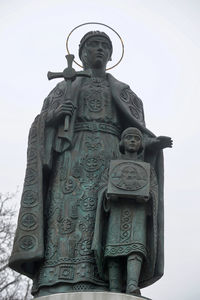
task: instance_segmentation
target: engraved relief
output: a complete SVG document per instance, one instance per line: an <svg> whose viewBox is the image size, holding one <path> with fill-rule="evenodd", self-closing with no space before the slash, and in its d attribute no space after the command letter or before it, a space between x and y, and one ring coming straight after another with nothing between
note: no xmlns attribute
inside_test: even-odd
<svg viewBox="0 0 200 300"><path fill-rule="evenodd" d="M24 230L32 230L36 229L37 225L38 225L37 222L37 218L34 214L30 213L25 213L21 218L20 223L20 227Z"/></svg>
<svg viewBox="0 0 200 300"><path fill-rule="evenodd" d="M89 111L94 112L100 112L102 109L103 105L101 97L101 92L97 90L98 91L96 91L90 95L88 95L85 99L86 103L88 107Z"/></svg>
<svg viewBox="0 0 200 300"><path fill-rule="evenodd" d="M60 233L63 234L67 234L72 233L75 229L75 225L73 221L69 218L61 218L63 219L59 220L60 226Z"/></svg>
<svg viewBox="0 0 200 300"><path fill-rule="evenodd" d="M147 180L147 175L145 169L141 166L135 163L128 162L126 163L122 163L116 166L113 170L111 178L111 181L113 185L121 189L128 190L137 190L143 188L148 183Z"/></svg>
<svg viewBox="0 0 200 300"><path fill-rule="evenodd" d="M103 162L103 161L100 156L86 156L83 163L84 163L84 169L89 172L94 172L96 171L102 166Z"/></svg>
<svg viewBox="0 0 200 300"><path fill-rule="evenodd" d="M73 192L76 186L76 183L74 179L72 179L74 178L70 176L64 183L63 188L63 192L64 194L68 194Z"/></svg>
<svg viewBox="0 0 200 300"><path fill-rule="evenodd" d="M33 207L37 205L38 204L37 201L38 196L37 193L31 190L27 190L23 193L22 198L22 205L25 207Z"/></svg>
<svg viewBox="0 0 200 300"><path fill-rule="evenodd" d="M37 178L36 165L30 165L32 166L27 166L25 181L26 186L27 185L31 185L35 183Z"/></svg>
<svg viewBox="0 0 200 300"><path fill-rule="evenodd" d="M35 237L30 235L25 235L27 236L23 236L19 241L19 244L20 248L21 248L26 251L30 250L35 247L36 243L36 241Z"/></svg>
<svg viewBox="0 0 200 300"><path fill-rule="evenodd" d="M81 209L84 211L91 211L96 209L96 199L93 197L85 197L87 198L82 198L80 202Z"/></svg>
<svg viewBox="0 0 200 300"><path fill-rule="evenodd" d="M121 218L120 234L120 238L122 242L123 242L130 238L131 232L132 222L131 218L131 214L129 210L128 209L124 209L123 211L122 209Z"/></svg>
<svg viewBox="0 0 200 300"><path fill-rule="evenodd" d="M59 270L59 277L60 279L64 279L73 280L74 276L74 268L71 266L61 266Z"/></svg>
<svg viewBox="0 0 200 300"><path fill-rule="evenodd" d="M27 156L28 158L28 162L33 161L37 156L36 148L34 147L30 147L28 150Z"/></svg>

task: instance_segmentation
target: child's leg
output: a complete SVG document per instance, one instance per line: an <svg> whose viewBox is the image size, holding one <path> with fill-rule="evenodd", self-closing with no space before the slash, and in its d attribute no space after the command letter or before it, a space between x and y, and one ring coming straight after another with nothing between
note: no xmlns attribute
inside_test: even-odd
<svg viewBox="0 0 200 300"><path fill-rule="evenodd" d="M108 262L109 280L109 290L113 292L121 292L122 290L122 279L120 266L120 262L119 258L108 258Z"/></svg>
<svg viewBox="0 0 200 300"><path fill-rule="evenodd" d="M139 288L138 287L138 283L143 259L141 255L133 253L129 255L127 259L127 282L126 293L133 294L140 294Z"/></svg>

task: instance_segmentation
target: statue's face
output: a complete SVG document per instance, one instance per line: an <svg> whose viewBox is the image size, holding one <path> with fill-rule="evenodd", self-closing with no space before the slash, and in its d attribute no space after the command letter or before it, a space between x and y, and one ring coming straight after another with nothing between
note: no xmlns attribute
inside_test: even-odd
<svg viewBox="0 0 200 300"><path fill-rule="evenodd" d="M136 177L137 174L134 168L130 166L131 167L125 167L122 171L122 177L127 184L130 183L132 183L135 178L136 180L137 175Z"/></svg>
<svg viewBox="0 0 200 300"><path fill-rule="evenodd" d="M138 135L134 133L130 133L126 134L123 138L123 141L125 152L138 152L139 148L140 150L141 142L141 137Z"/></svg>
<svg viewBox="0 0 200 300"><path fill-rule="evenodd" d="M96 36L90 38L86 41L84 46L85 50L83 55L87 56L85 58L87 62L87 65L92 68L104 68L110 58L111 54L111 47L109 41L105 38L100 36Z"/></svg>

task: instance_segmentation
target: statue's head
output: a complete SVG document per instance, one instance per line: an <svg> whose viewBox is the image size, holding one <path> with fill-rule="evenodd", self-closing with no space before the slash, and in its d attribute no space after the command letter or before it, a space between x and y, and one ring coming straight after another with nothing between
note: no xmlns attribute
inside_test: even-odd
<svg viewBox="0 0 200 300"><path fill-rule="evenodd" d="M128 152L132 153L134 152L141 153L143 149L143 136L140 130L134 127L129 127L122 132L121 139L119 146L120 152L124 154Z"/></svg>
<svg viewBox="0 0 200 300"><path fill-rule="evenodd" d="M79 56L83 64L84 68L92 67L96 68L100 68L105 67L108 61L111 60L112 51L113 51L112 43L108 35L103 32L97 31L90 31L84 35L80 42L79 49Z"/></svg>

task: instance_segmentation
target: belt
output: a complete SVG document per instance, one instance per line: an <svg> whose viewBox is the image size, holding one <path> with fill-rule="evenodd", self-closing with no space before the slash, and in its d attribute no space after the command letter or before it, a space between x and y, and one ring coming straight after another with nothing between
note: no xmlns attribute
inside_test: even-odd
<svg viewBox="0 0 200 300"><path fill-rule="evenodd" d="M119 137L121 133L121 132L120 128L114 125L113 125L106 123L101 123L94 121L90 121L92 122L85 122L75 123L75 132L82 131L91 131L95 132L99 131L112 134L117 136Z"/></svg>

